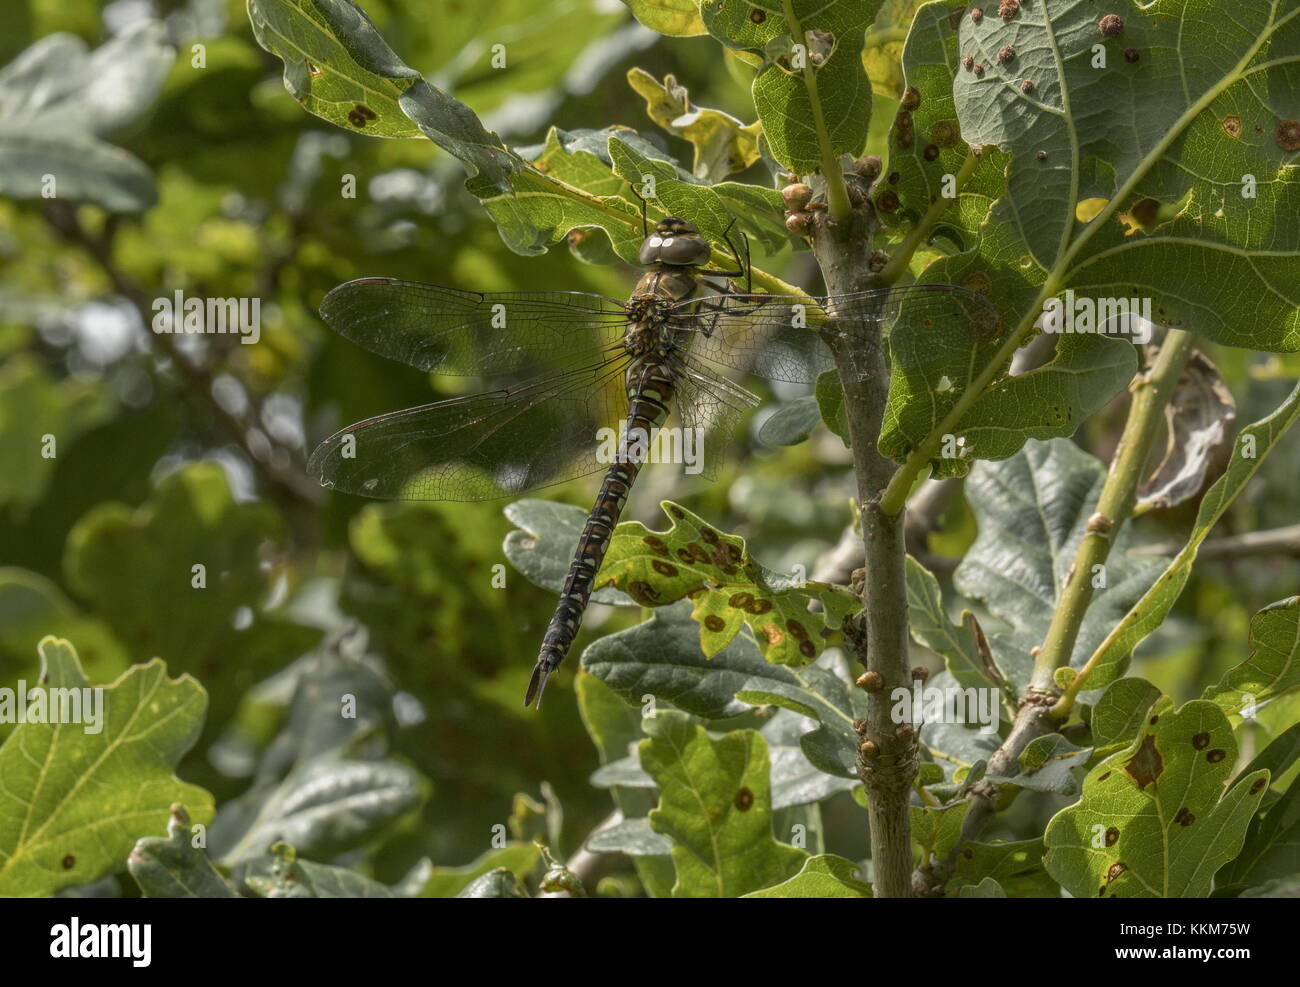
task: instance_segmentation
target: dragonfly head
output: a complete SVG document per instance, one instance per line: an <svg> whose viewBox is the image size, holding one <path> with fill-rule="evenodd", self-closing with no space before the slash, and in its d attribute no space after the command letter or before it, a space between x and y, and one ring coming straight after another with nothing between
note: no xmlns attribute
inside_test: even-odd
<svg viewBox="0 0 1300 987"><path fill-rule="evenodd" d="M658 263L682 266L696 266L705 264L712 253L708 243L693 223L676 217L666 217L658 222L650 236L643 242L639 256L641 264L646 265Z"/></svg>

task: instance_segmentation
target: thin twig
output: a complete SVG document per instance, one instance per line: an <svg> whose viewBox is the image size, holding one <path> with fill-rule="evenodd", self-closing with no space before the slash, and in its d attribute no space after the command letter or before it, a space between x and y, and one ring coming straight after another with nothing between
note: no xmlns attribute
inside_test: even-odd
<svg viewBox="0 0 1300 987"><path fill-rule="evenodd" d="M1137 376L1131 386L1134 395L1126 424L1093 515L1089 520L1059 598L1044 642L1036 659L1029 690L1045 695L1055 693L1055 672L1069 664L1077 636L1094 593L1097 567L1104 568L1116 535L1132 514L1154 438L1163 424L1164 411L1193 349L1195 334L1173 328L1166 336L1149 372Z"/></svg>
<svg viewBox="0 0 1300 987"><path fill-rule="evenodd" d="M1280 528L1246 533L1208 540L1200 545L1197 555L1198 560L1233 560L1247 557L1286 556L1300 558L1300 524ZM1130 548L1129 555L1169 557L1177 555L1184 547L1184 542L1162 542Z"/></svg>
<svg viewBox="0 0 1300 987"><path fill-rule="evenodd" d="M1014 777L1020 770L1019 757L1033 740L1056 731L1070 710L1057 701L1055 670L1068 664L1077 635L1092 598L1093 565L1104 565L1119 529L1130 518L1152 442L1162 422L1165 407L1192 350L1196 336L1179 330L1169 331L1150 371L1138 375L1130 387L1134 394L1125 428L1092 517L1058 601L1044 646L1037 657L1034 674L1007 737L988 761L987 776ZM990 816L1004 807L1017 794L1017 789L985 780L973 785L967 797L971 803L963 822L961 842L944 861L926 861L912 876L917 895L941 895L954 869L962 843L979 837Z"/></svg>

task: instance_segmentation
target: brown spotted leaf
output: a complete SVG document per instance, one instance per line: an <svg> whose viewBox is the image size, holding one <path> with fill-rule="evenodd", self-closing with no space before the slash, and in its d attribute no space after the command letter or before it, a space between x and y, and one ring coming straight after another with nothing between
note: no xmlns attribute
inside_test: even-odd
<svg viewBox="0 0 1300 987"><path fill-rule="evenodd" d="M1044 836L1047 852L1044 861L1048 873L1075 897L1207 897L1213 889L1215 872L1240 852L1247 828L1267 788L1268 770L1249 771L1225 791L1238 751L1227 716L1212 702L1193 700L1175 712L1160 714L1133 745L1103 760L1085 777L1081 800L1055 815Z"/></svg>
<svg viewBox="0 0 1300 987"><path fill-rule="evenodd" d="M667 531L653 531L634 521L617 527L596 582L598 587L612 586L626 593L644 607L661 607L689 597L694 605L692 616L700 626L701 648L710 658L731 643L741 628L748 625L765 660L784 665L804 665L814 660L839 628L844 618L860 609L860 600L845 588L815 581L801 581L765 570L748 553L743 538L719 532L701 518L667 500L661 504L674 523ZM808 602L815 599L823 603L824 613L808 613Z"/></svg>
<svg viewBox="0 0 1300 987"><path fill-rule="evenodd" d="M879 445L883 454L941 477L964 475L972 459L1006 459L1026 437L1069 436L1128 382L1133 348L1116 336L1097 333L1101 320L1088 314L1133 305L1154 323L1188 328L1221 345L1285 353L1300 350L1300 168L1300 11L1295 0L1225 4L1202 0L1120 4L1122 29L1102 32L1102 5L1066 0L1009 3L1005 18L990 4L978 19L955 0L919 10L904 53L905 95L890 134L888 159L873 196L893 231L945 240L957 249L937 258L919 249L911 261L922 282L958 284L986 294L1003 318L996 326L933 324L903 316L889 338L892 387ZM1045 306L1054 299L1084 315L1057 337L1053 361L1027 374L1010 373L1014 353L1033 336Z"/></svg>
<svg viewBox="0 0 1300 987"><path fill-rule="evenodd" d="M659 804L648 816L652 829L672 840L671 856L677 877L671 893L675 897L735 897L778 884L796 875L808 857L807 852L779 841L774 835L770 793L768 747L756 730L736 730L715 739L681 712L663 710L642 722L649 739L640 742L640 763L660 787Z"/></svg>

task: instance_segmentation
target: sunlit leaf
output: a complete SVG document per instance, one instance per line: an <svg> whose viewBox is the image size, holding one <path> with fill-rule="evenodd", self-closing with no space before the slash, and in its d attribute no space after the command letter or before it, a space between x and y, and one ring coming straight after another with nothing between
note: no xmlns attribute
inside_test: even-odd
<svg viewBox="0 0 1300 987"><path fill-rule="evenodd" d="M205 790L182 782L172 773L177 762L198 738L206 707L206 692L193 678L169 679L160 660L133 667L110 685L102 687L98 719L90 712L96 701L80 691L89 687L73 647L66 641L49 637L41 642L41 686L28 686L65 710L81 707L82 722L39 722L29 718L14 729L0 751L0 895L42 897L69 885L85 884L122 868L137 838L165 831L172 804L187 804L198 822L206 823L212 818L212 798ZM65 706L74 695L81 703Z"/></svg>

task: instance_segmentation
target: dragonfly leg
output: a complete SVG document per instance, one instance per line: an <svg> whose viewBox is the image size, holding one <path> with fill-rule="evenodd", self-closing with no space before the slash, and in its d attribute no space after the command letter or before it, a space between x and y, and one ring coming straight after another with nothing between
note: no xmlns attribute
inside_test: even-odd
<svg viewBox="0 0 1300 987"><path fill-rule="evenodd" d="M699 330L705 338L711 338L719 317L724 308L720 305L712 305L702 299L697 307L697 314L701 312L711 312L715 313L705 326ZM721 285L705 281L707 285L723 293L731 293L729 285L725 283Z"/></svg>
<svg viewBox="0 0 1300 987"><path fill-rule="evenodd" d="M647 214L648 205L647 200L638 192L634 183L630 183L630 188L633 194L640 200L641 206L641 214L643 229L643 239L648 238L649 234L648 219L648 212Z"/></svg>
<svg viewBox="0 0 1300 987"><path fill-rule="evenodd" d="M752 294L752 266L749 261L750 253L748 235L742 230L737 230L737 234L741 239L745 247L745 253L743 258L729 237L730 232L737 222L736 217L733 216L730 222L723 232L722 237L730 250L737 263L739 270L733 274L728 272L725 276L732 277L744 276L746 280L746 294Z"/></svg>

